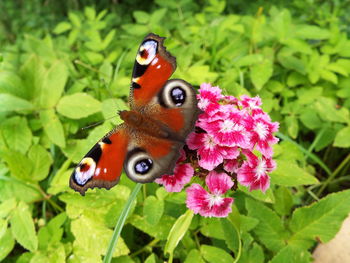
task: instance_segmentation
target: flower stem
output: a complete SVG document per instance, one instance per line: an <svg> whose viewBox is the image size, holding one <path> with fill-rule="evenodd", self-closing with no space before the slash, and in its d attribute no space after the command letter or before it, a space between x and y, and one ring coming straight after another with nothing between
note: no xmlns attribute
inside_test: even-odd
<svg viewBox="0 0 350 263"><path fill-rule="evenodd" d="M104 258L103 262L106 263L110 263L119 237L129 212L132 204L141 188L142 184L138 183L134 188L127 201L127 202L124 207L121 214L118 219L117 223L114 229L114 231L107 250L106 255Z"/></svg>

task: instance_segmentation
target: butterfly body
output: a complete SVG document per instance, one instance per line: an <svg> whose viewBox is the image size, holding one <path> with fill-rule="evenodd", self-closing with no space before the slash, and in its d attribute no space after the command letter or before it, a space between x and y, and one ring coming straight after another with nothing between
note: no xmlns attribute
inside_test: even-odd
<svg viewBox="0 0 350 263"><path fill-rule="evenodd" d="M164 38L150 33L140 45L133 70L131 88L129 100L131 110L118 112L124 122L103 137L85 156L72 173L69 186L83 195L88 188L101 187L108 189L118 183L123 169L129 178L137 182L143 183L150 182L164 174L172 174L176 162L180 155L179 151L184 145L187 135L193 130L195 122L199 113L195 91L190 84L182 80L176 79L168 80L176 68L176 59L168 53L163 45Z"/></svg>

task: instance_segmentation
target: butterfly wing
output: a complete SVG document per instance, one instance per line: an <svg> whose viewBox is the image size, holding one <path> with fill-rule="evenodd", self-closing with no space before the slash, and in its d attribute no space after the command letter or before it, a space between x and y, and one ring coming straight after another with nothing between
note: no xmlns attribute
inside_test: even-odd
<svg viewBox="0 0 350 263"><path fill-rule="evenodd" d="M126 126L123 124L118 126L99 141L91 149L84 157L74 170L70 178L70 187L79 192L83 195L88 188L101 187L109 189L118 183L120 178L124 161L127 154L128 143L130 138L128 130Z"/></svg>
<svg viewBox="0 0 350 263"><path fill-rule="evenodd" d="M138 50L133 70L131 88L129 100L130 102L131 108L140 108L150 102L164 85L176 69L176 59L168 52L166 50L163 44L164 38L163 38L151 33L145 37Z"/></svg>
<svg viewBox="0 0 350 263"><path fill-rule="evenodd" d="M133 136L130 140L130 147L124 163L124 169L129 178L137 182L145 183L150 182L159 177L165 174L173 174L173 171L180 154L180 150L184 145L187 136L193 130L195 122L199 113L195 91L191 85L182 80L173 79L166 82L165 84L151 101L142 108L142 114L154 122L159 124L160 131L158 136L154 136L154 130L149 131L151 128L140 127L132 132ZM143 123L149 127L154 126ZM153 136L150 136L151 132Z"/></svg>

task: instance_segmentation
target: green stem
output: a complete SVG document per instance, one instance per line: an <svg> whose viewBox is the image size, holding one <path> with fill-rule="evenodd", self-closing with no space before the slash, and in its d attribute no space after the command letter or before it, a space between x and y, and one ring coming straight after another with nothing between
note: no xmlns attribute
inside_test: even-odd
<svg viewBox="0 0 350 263"><path fill-rule="evenodd" d="M152 247L156 245L160 240L156 238L150 242L146 245L137 251L131 254L130 253L130 257L134 257L140 254L145 251L150 247Z"/></svg>
<svg viewBox="0 0 350 263"><path fill-rule="evenodd" d="M320 187L318 192L317 195L320 196L320 195L328 185L336 176L350 160L350 154L348 154L348 155L335 170L326 180L322 186Z"/></svg>
<svg viewBox="0 0 350 263"><path fill-rule="evenodd" d="M121 214L118 219L117 223L114 229L114 231L107 250L106 255L103 261L105 263L110 263L119 237L129 212L132 204L141 188L142 184L138 183L134 188L127 201L127 202L124 207Z"/></svg>
<svg viewBox="0 0 350 263"><path fill-rule="evenodd" d="M235 259L233 263L237 263L239 260L241 256L242 250L242 242L240 232L238 228L237 228L235 224L232 224L234 227L237 233L239 240L239 245L237 255L236 254Z"/></svg>

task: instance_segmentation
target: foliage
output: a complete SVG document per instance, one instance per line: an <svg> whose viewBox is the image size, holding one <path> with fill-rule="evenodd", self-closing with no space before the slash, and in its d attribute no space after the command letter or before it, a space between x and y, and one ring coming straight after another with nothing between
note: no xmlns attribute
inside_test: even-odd
<svg viewBox="0 0 350 263"><path fill-rule="evenodd" d="M134 1L104 10L106 1L93 7L71 6L50 13L36 1L26 7L27 13L10 1L2 3L9 10L7 16L2 16L0 62L0 258L7 262L99 262L105 254L116 222L135 184L124 176L119 185L108 191L99 189L88 191L84 198L68 188L68 179L74 166L94 143L120 121L115 112L126 108L132 67L140 40L150 31L167 37L166 46L177 58L178 68L173 78L182 78L196 86L205 81L220 85L229 95L257 94L262 98L264 110L281 123L281 143L274 148L278 169L271 175L272 187L264 194L241 187L234 195L233 213L226 219L202 218L185 211L185 193L169 193L155 184L146 184L132 207L113 256L113 262L162 262L170 257L185 262L311 262L311 250L318 240L326 243L336 234L343 220L350 211L350 204L341 201L350 198L350 190L341 191L349 185L350 99L350 40L347 34L346 7L336 1L323 5L316 1L292 1L286 10L280 1L261 7L237 1L233 4L217 0L206 2L181 0L177 1L156 1L147 6ZM86 130L82 128L105 119L103 124ZM55 1L47 1L50 7ZM36 19L24 19L34 15Z"/></svg>

